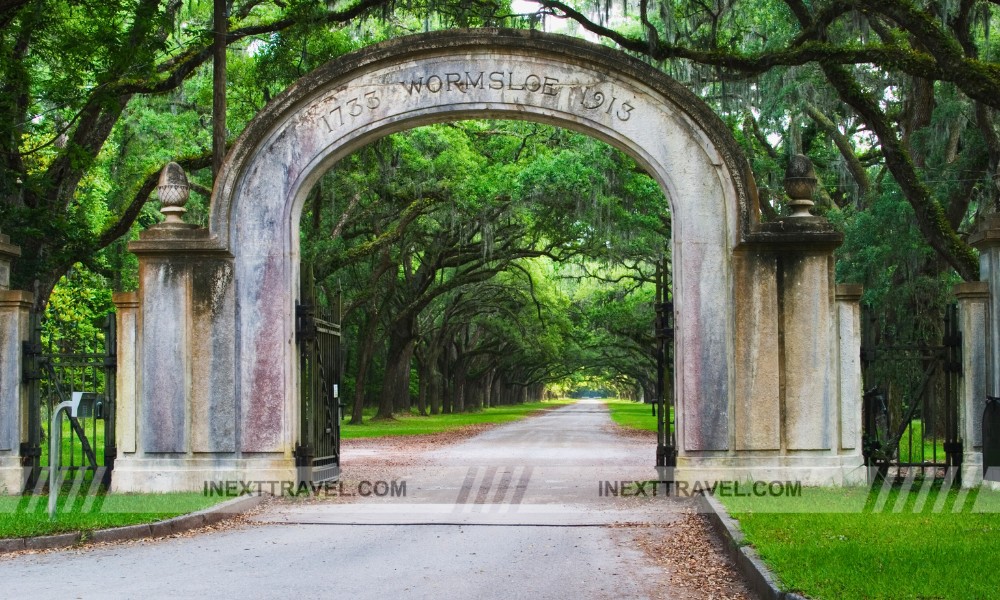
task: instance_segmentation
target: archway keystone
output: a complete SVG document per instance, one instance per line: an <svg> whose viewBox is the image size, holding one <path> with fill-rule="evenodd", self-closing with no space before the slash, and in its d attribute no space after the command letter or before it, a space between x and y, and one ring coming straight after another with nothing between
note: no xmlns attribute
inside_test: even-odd
<svg viewBox="0 0 1000 600"><path fill-rule="evenodd" d="M315 181L338 160L383 135L425 124L468 118L515 118L547 123L591 134L629 153L658 181L671 204L673 239L679 474L702 478L786 478L834 482L863 478L859 440L860 372L841 368L841 355L859 344L843 323L856 317L856 299L838 309L830 268L837 237L822 220L760 225L753 181L746 162L725 126L703 102L662 73L617 51L563 36L524 31L480 30L441 32L392 40L333 61L297 81L255 118L231 150L214 188L209 229L160 225L130 246L140 257L140 291L132 306L139 316L132 330L119 329L135 348L134 393L119 400L119 423L135 423L121 444L114 481L118 489L200 489L206 479L294 479L297 372L293 316L298 287L298 225L304 199Z"/></svg>

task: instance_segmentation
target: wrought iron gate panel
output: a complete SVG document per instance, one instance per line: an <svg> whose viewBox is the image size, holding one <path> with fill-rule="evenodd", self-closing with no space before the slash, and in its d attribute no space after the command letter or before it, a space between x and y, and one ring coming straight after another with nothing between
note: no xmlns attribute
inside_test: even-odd
<svg viewBox="0 0 1000 600"><path fill-rule="evenodd" d="M866 465L873 467L883 476L892 475L898 477L919 472L920 476L945 477L949 469L959 467L962 459L962 442L958 433L959 380L961 373L961 333L958 326L957 304L946 307L941 345L894 345L879 343L874 315L867 314L863 317L862 366L864 382L863 413L863 451Z"/></svg>
<svg viewBox="0 0 1000 600"><path fill-rule="evenodd" d="M338 294L331 319L319 319L316 314L315 303L296 305L297 338L300 348L300 438L296 448L296 465L299 469L299 480L317 482L338 480L340 472L340 435L341 407L339 399L339 387L341 371L341 329L339 321L340 301Z"/></svg>
<svg viewBox="0 0 1000 600"><path fill-rule="evenodd" d="M655 324L657 379L656 385L657 419L657 449L656 466L665 470L660 475L660 481L673 481L673 473L666 470L677 466L675 407L673 390L674 352L674 317L672 297L672 281L669 259L664 258L657 267L656 275Z"/></svg>
<svg viewBox="0 0 1000 600"><path fill-rule="evenodd" d="M27 441L21 444L22 465L30 470L26 489L36 489L45 482L40 473L54 463L48 454L48 431L55 406L70 399L77 392L96 394L94 414L67 418L69 431L63 433L63 445L56 464L69 473L68 479L75 480L81 475L86 478L98 477L105 486L109 485L116 455L115 437L116 379L116 331L114 313L109 314L102 329L103 338L84 341L84 347L65 346L43 335L43 318L35 312L30 317L30 340L23 344L23 379L28 388Z"/></svg>

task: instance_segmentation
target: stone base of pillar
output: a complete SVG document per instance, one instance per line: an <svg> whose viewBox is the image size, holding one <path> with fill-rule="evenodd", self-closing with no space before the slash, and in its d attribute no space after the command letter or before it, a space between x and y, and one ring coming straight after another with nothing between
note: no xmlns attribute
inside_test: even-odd
<svg viewBox="0 0 1000 600"><path fill-rule="evenodd" d="M297 473L294 458L281 455L270 455L243 459L202 457L120 458L116 460L112 478L112 491L117 492L171 492L184 491L210 493L219 489L245 490L244 485L253 486L253 490L258 491L258 482L263 492L270 492L271 481L278 492L282 485L295 485Z"/></svg>
<svg viewBox="0 0 1000 600"><path fill-rule="evenodd" d="M983 457L982 452L971 451L967 451L963 453L961 469L961 483L963 488L971 488L979 486L983 480Z"/></svg>
<svg viewBox="0 0 1000 600"><path fill-rule="evenodd" d="M27 480L29 470L22 467L20 457L4 456L0 458L0 495L16 495L21 493Z"/></svg>
<svg viewBox="0 0 1000 600"><path fill-rule="evenodd" d="M836 455L813 453L777 456L749 456L735 457L729 456L701 457L683 456L678 458L678 466L675 472L675 480L700 483L725 482L775 481L800 483L804 486L824 486L868 485L866 468L863 463L863 458L860 453L847 455Z"/></svg>

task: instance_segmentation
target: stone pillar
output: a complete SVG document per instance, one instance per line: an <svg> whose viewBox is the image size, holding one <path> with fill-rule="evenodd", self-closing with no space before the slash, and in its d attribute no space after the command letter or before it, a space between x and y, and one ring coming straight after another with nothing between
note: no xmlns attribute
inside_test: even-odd
<svg viewBox="0 0 1000 600"><path fill-rule="evenodd" d="M985 221L979 230L970 236L969 243L980 251L980 281L986 284L987 294L985 312L985 340L983 349L985 356L985 384L983 388L986 395L1000 397L1000 214L994 214L986 217ZM975 428L975 418L981 420L983 408L979 407L977 416L972 412L968 413L969 420L968 429ZM975 466L971 465L966 469L962 470L971 473ZM974 439L981 438L981 426L978 433ZM973 402L970 411L976 411L976 406ZM977 471L980 478L982 474L981 469ZM980 452L979 461L983 460Z"/></svg>
<svg viewBox="0 0 1000 600"><path fill-rule="evenodd" d="M958 305L959 328L962 336L962 374L960 380L958 396L958 434L963 446L961 477L963 487L977 486L982 480L982 418L986 402L987 368L986 354L987 340L987 314L990 297L988 281L958 283L954 290Z"/></svg>
<svg viewBox="0 0 1000 600"><path fill-rule="evenodd" d="M785 179L793 215L759 225L735 251L733 261L736 331L734 354L737 366L734 387L732 471L723 476L761 480L788 477L809 484L837 484L861 482L865 479L861 449L860 286L837 286L834 282L834 251L844 239L826 219L810 215L811 195L816 183L808 158L799 156L792 159Z"/></svg>
<svg viewBox="0 0 1000 600"><path fill-rule="evenodd" d="M116 446L119 456L132 455L136 452L136 416L138 389L138 322L139 306L138 293L115 293L112 298L116 307L117 355L116 386Z"/></svg>
<svg viewBox="0 0 1000 600"><path fill-rule="evenodd" d="M26 415L27 390L22 381L22 343L29 339L29 314L34 299L31 293L9 290L11 262L20 255L20 247L10 244L8 236L0 235L0 494L15 494L21 491L24 481L20 458L20 446L26 435L25 419Z"/></svg>
<svg viewBox="0 0 1000 600"><path fill-rule="evenodd" d="M735 381L734 444L744 474L738 476L759 479L790 477L811 484L843 484L864 480L861 451L860 294L860 286L835 286L833 252L843 238L825 219L791 218L763 225L734 256L737 331L735 354L738 367Z"/></svg>
<svg viewBox="0 0 1000 600"><path fill-rule="evenodd" d="M226 459L236 460L235 347L233 336L236 328L231 255L214 241L207 229L165 223L149 229L128 247L139 257L139 293L115 297L119 307L118 451L112 485L119 491L201 490L206 480L218 478L214 469Z"/></svg>
<svg viewBox="0 0 1000 600"><path fill-rule="evenodd" d="M155 491L202 490L207 481L230 480L294 480L294 461L290 453L252 457L239 452L235 333L237 326L232 255L208 230L181 222L186 196L186 179L181 168L173 164L164 169L158 189L167 219L143 233L129 248L139 257L139 293L117 295L119 350L117 433L118 456L112 481L115 491Z"/></svg>
<svg viewBox="0 0 1000 600"><path fill-rule="evenodd" d="M860 450L862 435L862 410L863 384L860 355L861 341L861 326L860 301L863 290L862 285L850 284L837 284L836 289L837 315L837 337L840 371L839 381L840 405L840 450Z"/></svg>
<svg viewBox="0 0 1000 600"><path fill-rule="evenodd" d="M0 233L0 290L9 290L10 282L11 265L12 261L21 255L20 247L10 243L9 236Z"/></svg>
<svg viewBox="0 0 1000 600"><path fill-rule="evenodd" d="M969 243L980 251L980 280L987 284L988 293L986 317L986 342L985 346L986 356L986 374L987 378L986 393L992 396L1000 396L1000 215L990 215L986 219L983 227L977 232L970 236Z"/></svg>

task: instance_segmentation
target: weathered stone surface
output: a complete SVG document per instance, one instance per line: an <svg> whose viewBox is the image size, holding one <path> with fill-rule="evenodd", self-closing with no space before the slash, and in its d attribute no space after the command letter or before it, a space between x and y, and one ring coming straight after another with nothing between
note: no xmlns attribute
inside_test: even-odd
<svg viewBox="0 0 1000 600"><path fill-rule="evenodd" d="M25 472L20 463L20 443L27 416L25 388L22 384L22 360L21 343L28 338L28 313L34 298L30 293L0 289L0 494L17 494L23 489ZM0 247L5 240L6 236L0 236Z"/></svg>
<svg viewBox="0 0 1000 600"><path fill-rule="evenodd" d="M992 396L1000 396L1000 215L992 215L987 218L982 229L970 237L970 243L980 251L980 280L988 284L989 294L986 317L987 332L986 345L987 380L987 393Z"/></svg>
<svg viewBox="0 0 1000 600"><path fill-rule="evenodd" d="M831 335L832 331L831 256L825 254L788 256L781 259L782 281L780 290L782 305L782 324L784 348L784 430L785 448L792 450L809 450L828 449L832 447L833 432L837 429L835 394L831 372L835 366Z"/></svg>
<svg viewBox="0 0 1000 600"><path fill-rule="evenodd" d="M192 447L193 452L234 452L236 448L235 432L237 419L236 413L235 362L235 302L232 265L230 260L203 261L193 274L192 305L192 329L203 334L192 337L191 413Z"/></svg>
<svg viewBox="0 0 1000 600"><path fill-rule="evenodd" d="M11 266L12 261L21 255L20 247L9 243L8 236L0 234L0 290L4 290L9 289Z"/></svg>
<svg viewBox="0 0 1000 600"><path fill-rule="evenodd" d="M987 307L990 295L988 283L983 281L958 284L955 288L954 292L959 304L959 325L962 335L962 371L959 413L960 437L964 440L968 450L982 450L982 420L986 399L986 357Z"/></svg>
<svg viewBox="0 0 1000 600"><path fill-rule="evenodd" d="M962 487L975 486L981 482L983 474L982 433L982 421L986 401L987 369L987 342L989 330L987 314L990 293L988 281L958 283L954 290L959 306L959 325L962 335L962 374L960 380L958 414L958 434L963 443L962 472Z"/></svg>
<svg viewBox="0 0 1000 600"><path fill-rule="evenodd" d="M777 258L772 254L739 252L734 257L736 329L736 396L734 425L736 439L735 450L779 450L781 430L780 407L780 369L778 321Z"/></svg>
<svg viewBox="0 0 1000 600"><path fill-rule="evenodd" d="M862 431L862 407L863 385L859 350L861 345L860 302L863 286L841 284L836 286L838 346L840 371L840 414L841 424L840 445L842 449L855 449L860 447Z"/></svg>
<svg viewBox="0 0 1000 600"><path fill-rule="evenodd" d="M138 316L139 302L137 293L114 293L113 300L116 307L117 353L118 366L116 370L116 419L115 423L116 445L119 453L135 453L136 447L137 423L136 419L138 388L137 382L138 340Z"/></svg>
<svg viewBox="0 0 1000 600"><path fill-rule="evenodd" d="M34 297L26 292L0 290L0 455L5 451L15 456L21 440L22 405L24 401L24 391L22 383L21 343L28 338L28 314Z"/></svg>
<svg viewBox="0 0 1000 600"><path fill-rule="evenodd" d="M188 412L187 391L189 383L190 336L187 314L187 296L191 273L164 259L146 260L140 267L140 288L143 316L141 321L142 355L140 362L140 404L139 411L141 451L148 453L181 453L187 450L187 432Z"/></svg>

